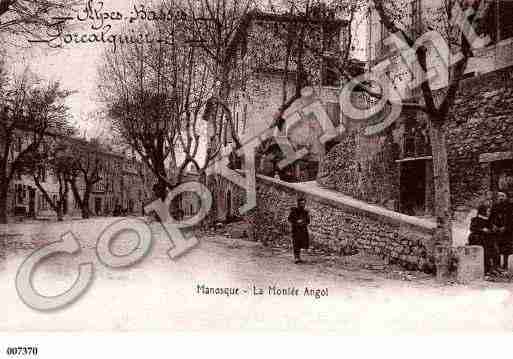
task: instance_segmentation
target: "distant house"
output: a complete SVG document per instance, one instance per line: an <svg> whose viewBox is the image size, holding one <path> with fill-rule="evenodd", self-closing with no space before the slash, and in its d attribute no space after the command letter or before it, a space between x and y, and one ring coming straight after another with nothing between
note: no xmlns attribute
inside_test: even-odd
<svg viewBox="0 0 513 359"><path fill-rule="evenodd" d="M115 207L119 205L130 214L142 214L142 207L145 200L149 196L148 185L141 178L141 173L148 178L152 178L151 174L144 164L134 158L129 158L121 154L107 150L100 150L84 140L76 138L65 138L75 149L79 147L86 151L88 149L100 158L99 175L101 179L93 187L89 201L89 208L92 215L112 215ZM9 216L38 218L39 217L55 217L56 213L34 183L33 176L17 173L11 183L8 191L7 210ZM59 185L56 177L51 170L43 166L39 169L42 186L54 200L58 198ZM65 215L77 216L81 214L80 208L70 189L64 207ZM15 152L23 147L24 141L28 141L29 132L19 131L15 145ZM78 187L80 192L84 190L84 185L79 177Z"/></svg>
<svg viewBox="0 0 513 359"><path fill-rule="evenodd" d="M231 102L237 135L243 143L265 131L274 121L273 117L283 103L283 89L286 88L288 99L293 95L297 67L292 60L287 65L284 60L286 49L282 46L284 38L279 38L280 31L304 20L301 16L282 15L254 12L249 15L248 21L244 21L234 38L238 41L238 59L242 64L242 84L231 95ZM320 98L323 106L335 128L345 120L341 115L338 95L341 84L338 77L332 70L329 56L320 56L320 54L329 54L339 47L344 35L348 30L348 22L342 19L318 20L312 18L309 22L309 37L317 39L317 50L308 52L305 56L309 85L315 88L316 96ZM315 180L320 162L332 143L322 145L319 141L321 130L319 123L316 119L304 117L283 134L296 150L303 148L309 148L308 155L283 169L277 169L277 162L284 153L276 141L262 144L258 150L256 168L257 172L271 176L279 175L284 180L295 182ZM223 178L218 178L213 189L216 216L219 221L239 216L238 209L244 201L244 195L236 185ZM222 155L229 156L234 147L231 132L227 131ZM354 59L348 70L356 75L363 72L364 63ZM301 104L300 99L284 113L285 117L294 112ZM263 50L262 44L268 45Z"/></svg>

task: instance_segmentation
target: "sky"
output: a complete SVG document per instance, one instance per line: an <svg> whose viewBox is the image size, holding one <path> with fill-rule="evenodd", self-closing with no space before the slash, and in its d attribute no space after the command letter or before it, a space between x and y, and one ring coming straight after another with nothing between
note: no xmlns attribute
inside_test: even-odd
<svg viewBox="0 0 513 359"><path fill-rule="evenodd" d="M99 52L97 48L90 47L78 48L79 47L58 51L29 51L24 60L20 65L19 71L27 64L32 71L39 75L44 79L50 81L57 81L61 82L62 87L76 92L68 98L68 105L75 121L80 121L84 129L90 125L87 122L88 114L98 109L102 105L97 101L96 86L96 65L99 56ZM39 53L38 56L30 56L34 52Z"/></svg>
<svg viewBox="0 0 513 359"><path fill-rule="evenodd" d="M21 72L28 66L33 73L48 81L59 81L63 88L77 92L69 97L67 103L73 118L72 122L78 126L88 137L95 137L109 130L105 121L95 119L91 114L101 109L102 105L97 92L97 66L101 58L102 51L106 45L101 43L85 44L69 44L57 49L51 49L46 43L28 45L26 41L20 46L10 46L8 52L9 62L12 66L12 71ZM102 10L107 12L118 11L123 14L123 21L106 20L103 26L111 26L110 34L121 31L121 24L135 14L134 8L140 9L141 3L149 10L152 6L151 1L123 0L104 0ZM75 18L68 22L74 27L69 33L76 32L82 34L91 33L91 20L81 21L77 20L77 16L82 16L83 12L79 10L74 14ZM100 8L102 3L98 0L94 0L92 7L96 10Z"/></svg>
<svg viewBox="0 0 513 359"><path fill-rule="evenodd" d="M45 81L59 81L63 88L76 92L68 98L67 103L73 118L73 122L80 126L81 130L86 131L88 136L93 137L101 132L106 127L104 123L99 123L91 118L90 114L102 108L102 104L97 94L97 66L100 60L105 45L101 43L85 44L69 44L57 49L51 49L46 43L27 45L27 41L22 41L23 46L10 46L8 50L9 62L12 66L11 70L17 73L21 72L27 67ZM104 0L103 9L109 11L120 11L129 15L130 11L137 2L117 0ZM75 19L69 22L74 25L71 33L91 33L90 27L93 22L87 21L79 21ZM112 27L111 31L115 31L120 26L112 22L108 22ZM94 5L99 8L99 2Z"/></svg>

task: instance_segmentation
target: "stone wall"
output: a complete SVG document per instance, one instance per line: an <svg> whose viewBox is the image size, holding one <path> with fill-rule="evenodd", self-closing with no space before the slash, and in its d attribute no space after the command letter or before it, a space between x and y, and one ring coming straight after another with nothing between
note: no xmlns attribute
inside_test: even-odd
<svg viewBox="0 0 513 359"><path fill-rule="evenodd" d="M365 129L363 122L355 123L348 121L348 133L339 144L329 151L319 169L317 181L323 187L336 190L366 202L389 206L390 209L397 209L395 204L399 197L399 166L395 161L399 159L398 136L391 128L382 134L373 136L365 136L363 133Z"/></svg>
<svg viewBox="0 0 513 359"><path fill-rule="evenodd" d="M306 207L311 217L310 232L313 243L339 254L350 243L368 254L381 256L392 263L397 263L409 269L419 269L430 272L433 268L433 255L434 247L432 238L434 226L431 222L400 214L377 206L373 206L338 193L320 188L313 184L287 183L264 176L257 176L257 208L248 215L248 222L253 223L255 229L254 234L256 239L265 242L276 240L278 236L283 236L289 233L288 215L291 207L295 206L298 195L305 196L307 201Z"/></svg>
<svg viewBox="0 0 513 359"><path fill-rule="evenodd" d="M494 154L501 159L513 159L513 144L510 140L513 136L513 66L464 80L460 86L451 118L447 126L447 141L452 201L454 210L466 212L485 199L489 199L492 186L492 170ZM401 117L390 130L373 137L366 137L356 130L328 153L320 167L318 178L319 184L327 188L334 189L367 202L384 205L399 200L400 184L399 164L395 162L401 155L403 124L413 115L403 110ZM490 159L483 161L483 155Z"/></svg>
<svg viewBox="0 0 513 359"><path fill-rule="evenodd" d="M213 202L213 206L210 212L213 222L222 221L226 221L235 218L241 217L240 208L244 205L246 198L245 190L224 177L218 175L209 176L207 183L212 195Z"/></svg>
<svg viewBox="0 0 513 359"><path fill-rule="evenodd" d="M501 70L466 80L461 87L455 105L454 118L449 124L447 130L447 137L451 188L453 205L457 208L465 209L474 206L481 200L488 196L487 192L491 189L491 162L480 162L480 158L483 154L505 152L513 150L511 139L513 135L513 68L509 67Z"/></svg>

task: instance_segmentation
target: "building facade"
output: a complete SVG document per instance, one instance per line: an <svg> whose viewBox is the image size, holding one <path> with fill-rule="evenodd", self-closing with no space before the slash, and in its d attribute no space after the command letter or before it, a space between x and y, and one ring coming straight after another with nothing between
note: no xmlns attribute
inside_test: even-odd
<svg viewBox="0 0 513 359"><path fill-rule="evenodd" d="M116 213L116 207L120 207L120 212L124 214L142 215L144 205L152 198L151 187L154 182L154 178L150 170L141 162L137 160L133 156L129 157L123 154L105 150L99 151L90 147L91 151L98 160L98 172L100 180L93 185L89 200L89 209L92 216L108 216ZM37 187L32 174L16 173L10 184L8 193L7 206L8 215L12 217L25 218L50 218L55 217L56 213L41 191ZM55 203L59 197L59 182L57 176L50 169L43 166L39 171L40 182L42 186ZM69 187L64 206L65 215L78 218L81 214L80 206ZM15 141L13 155L21 150L28 134L20 132ZM86 141L75 139L68 139L73 147L81 146L87 152L88 145ZM85 188L82 176L78 176L77 185L79 192L82 196Z"/></svg>
<svg viewBox="0 0 513 359"><path fill-rule="evenodd" d="M242 86L236 91L232 92L230 100L232 105L236 131L241 143L247 142L265 131L273 124L275 113L283 105L284 97L291 98L295 91L295 79L298 71L295 62L285 63L286 51L279 33L280 28L287 28L304 19L298 17L256 13L244 25L237 55L244 73ZM301 114L300 120L276 133L273 140L264 143L257 149L256 160L256 172L273 177L278 176L284 180L294 182L315 180L319 166L329 148L319 140L322 130L319 121L311 121L310 116ZM318 97L331 122L337 127L342 121L338 97L339 77L333 75L329 62L329 56L321 56L339 48L347 30L348 22L335 18L324 22L313 20L309 27L309 39L318 38L320 54L313 51L306 53L304 61L308 69L308 82ZM241 217L238 210L244 202L244 193L237 185L219 175L212 183L216 220L223 221ZM284 169L279 169L277 165L283 153L283 147L278 143L280 139L291 144L295 151L308 147L308 154ZM293 103L283 114L284 119L291 116L304 106L302 98ZM229 132L220 156L229 156L234 148L234 143ZM262 44L269 44L269 55L262 49Z"/></svg>
<svg viewBox="0 0 513 359"><path fill-rule="evenodd" d="M446 128L446 136L450 176L451 198L454 211L463 215L482 201L491 198L496 190L509 191L513 167L511 139L513 135L513 34L510 20L513 13L513 2L494 0L482 3L480 8L482 19L480 23L482 36L488 34L493 41L485 47L475 50L466 70L465 79L461 82L457 97ZM335 147L321 167L318 180L321 185L332 188L365 201L378 204L408 214L419 216L430 216L433 212L434 191L433 182L433 166L426 119L422 113L403 109L398 120L380 134L366 137L362 123L340 144ZM369 63L375 64L386 58L401 58L382 45L387 34L374 11L369 17ZM393 61L387 74L405 98L412 102L420 101L420 96L405 85L414 76L401 61ZM423 32L429 11L430 2L417 0L410 3L411 25L410 32L416 39ZM447 79L442 76L429 83L437 99L445 93ZM428 65L435 67L440 64L434 55Z"/></svg>

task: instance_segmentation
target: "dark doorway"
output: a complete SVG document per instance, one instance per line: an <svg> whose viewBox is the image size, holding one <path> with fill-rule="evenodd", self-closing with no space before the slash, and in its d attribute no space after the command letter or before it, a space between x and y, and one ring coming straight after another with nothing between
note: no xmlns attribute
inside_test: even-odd
<svg viewBox="0 0 513 359"><path fill-rule="evenodd" d="M101 214L102 203L101 198L97 197L95 199L95 213L97 216Z"/></svg>
<svg viewBox="0 0 513 359"><path fill-rule="evenodd" d="M400 211L406 214L420 216L425 215L426 209L426 205L425 201L426 195L426 162L423 160L414 160L408 161L401 162L400 177Z"/></svg>
<svg viewBox="0 0 513 359"><path fill-rule="evenodd" d="M228 222L232 220L231 205L232 200L231 197L231 192L229 191L227 192L226 203L226 221L228 221Z"/></svg>
<svg viewBox="0 0 513 359"><path fill-rule="evenodd" d="M513 177L513 160L502 160L498 161L491 162L491 186L490 190L494 191L500 191L509 192L513 190L511 180Z"/></svg>
<svg viewBox="0 0 513 359"><path fill-rule="evenodd" d="M65 197L64 196L63 209L63 215L66 215L68 212L68 198L67 193Z"/></svg>
<svg viewBox="0 0 513 359"><path fill-rule="evenodd" d="M29 195L28 212L28 216L31 217L35 217L35 202L36 192L34 188L30 187L29 188Z"/></svg>

